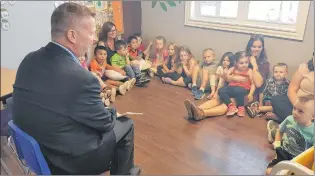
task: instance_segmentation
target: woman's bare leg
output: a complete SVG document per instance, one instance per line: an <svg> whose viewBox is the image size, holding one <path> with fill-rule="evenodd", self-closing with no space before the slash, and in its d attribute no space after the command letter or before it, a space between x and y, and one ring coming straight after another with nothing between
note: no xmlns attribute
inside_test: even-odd
<svg viewBox="0 0 315 176"><path fill-rule="evenodd" d="M210 117L219 116L225 115L227 112L228 107L223 103L219 105L210 109L203 110L206 117Z"/></svg>
<svg viewBox="0 0 315 176"><path fill-rule="evenodd" d="M214 98L210 100L207 101L199 106L197 107L204 110L211 109L215 107L220 105L222 103L220 99L219 100L219 96L218 98Z"/></svg>

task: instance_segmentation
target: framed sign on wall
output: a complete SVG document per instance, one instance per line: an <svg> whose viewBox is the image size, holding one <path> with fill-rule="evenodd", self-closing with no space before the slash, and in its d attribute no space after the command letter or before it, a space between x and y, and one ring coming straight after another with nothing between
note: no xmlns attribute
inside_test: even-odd
<svg viewBox="0 0 315 176"><path fill-rule="evenodd" d="M78 3L82 5L84 5L90 8L94 11L96 12L96 31L95 35L98 36L99 32L101 29L103 24L108 21L112 22L116 25L117 29L118 35L122 35L124 33L123 16L123 12L122 1L55 1L55 6L57 7L63 3L67 2L71 2Z"/></svg>

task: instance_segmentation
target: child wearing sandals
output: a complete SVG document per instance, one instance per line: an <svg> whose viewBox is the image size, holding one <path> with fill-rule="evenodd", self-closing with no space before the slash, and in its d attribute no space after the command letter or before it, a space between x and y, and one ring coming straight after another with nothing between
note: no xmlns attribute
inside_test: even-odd
<svg viewBox="0 0 315 176"><path fill-rule="evenodd" d="M276 133L275 140L273 143L274 148L276 152L276 157L268 165L265 174L268 175L270 174L273 167L280 162L287 160L291 160L308 149L314 145L314 95L306 95L298 97L296 102L293 107L292 115L288 116L280 125Z"/></svg>
<svg viewBox="0 0 315 176"><path fill-rule="evenodd" d="M232 116L237 113L238 116L241 117L245 116L244 97L244 96L248 94L248 99L250 103L253 99L253 95L255 90L255 86L253 82L253 74L252 69L248 68L249 62L249 58L245 51L240 51L242 52L237 52L235 55L235 66L234 66L228 70L227 75L227 81L229 82L228 86L223 87L219 89L218 93L223 102L228 106L228 112L225 114L228 116ZM246 82L234 81L230 81L230 77L231 75L235 75L246 78ZM237 107L236 106L231 100L231 98L235 98L236 99Z"/></svg>
<svg viewBox="0 0 315 176"><path fill-rule="evenodd" d="M250 117L253 118L261 113L266 113L266 115L272 114L273 109L271 105L271 97L281 95L286 95L288 90L289 82L289 81L286 77L288 72L288 68L287 64L283 63L277 63L273 68L273 77L269 78L266 82L262 90L263 90L260 94L259 98L259 102L257 102L247 107L247 111Z"/></svg>

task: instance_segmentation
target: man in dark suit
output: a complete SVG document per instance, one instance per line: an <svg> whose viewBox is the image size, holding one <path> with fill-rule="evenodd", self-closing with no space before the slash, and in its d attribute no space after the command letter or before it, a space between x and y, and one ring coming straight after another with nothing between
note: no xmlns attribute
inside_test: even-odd
<svg viewBox="0 0 315 176"><path fill-rule="evenodd" d="M89 72L81 67L78 57L87 52L89 47L95 42L95 14L86 7L73 3L65 3L56 8L51 17L51 35L52 41L45 46L36 51L29 53L21 63L18 69L14 86L13 97L13 115L14 123L31 136L37 140L53 174L100 174L109 169L112 174L140 174L140 168L134 166L134 132L133 121L126 117L121 117L116 119L116 110L104 107L100 97L100 86L98 80Z"/></svg>

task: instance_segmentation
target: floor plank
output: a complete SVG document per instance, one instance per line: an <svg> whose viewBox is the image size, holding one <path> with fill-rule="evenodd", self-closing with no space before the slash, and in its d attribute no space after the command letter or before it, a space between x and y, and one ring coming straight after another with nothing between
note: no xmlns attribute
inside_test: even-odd
<svg viewBox="0 0 315 176"><path fill-rule="evenodd" d="M183 101L187 99L194 101L189 90L184 88L163 84L155 77L147 88L136 88L131 91L127 95L118 97L114 106L120 112L131 111L144 113L144 116L130 116L135 122L135 160L144 170L143 174L245 174L263 174L267 164L274 157L274 153L267 141L266 121L260 118L252 119L247 117L241 118L237 117L233 118L219 117L211 118L198 122L192 123L188 121ZM202 100L195 103L202 104Z"/></svg>
<svg viewBox="0 0 315 176"><path fill-rule="evenodd" d="M189 90L185 88L163 84L155 77L147 87L141 88L136 87L129 92L124 96L117 96L116 101L112 106L117 108L118 112L123 113L127 111L144 113L144 115L130 116L134 121L135 125L135 163L143 169L143 174L232 174L236 174L240 175L245 174L259 175L263 174L268 162L274 157L274 153L267 141L266 121L261 118L252 119L247 117L239 118L216 117L193 123L187 120L187 116L183 101L189 99L196 102L196 104L200 104L206 100L194 101ZM9 164L12 174L23 174L22 170L17 167L17 162L6 148L1 157Z"/></svg>

